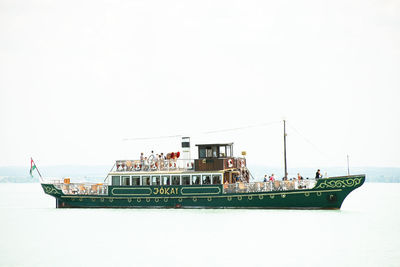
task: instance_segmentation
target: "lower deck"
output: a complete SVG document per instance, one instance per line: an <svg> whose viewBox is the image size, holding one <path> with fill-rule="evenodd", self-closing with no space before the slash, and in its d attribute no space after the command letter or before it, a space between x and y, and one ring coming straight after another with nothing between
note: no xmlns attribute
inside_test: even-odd
<svg viewBox="0 0 400 267"><path fill-rule="evenodd" d="M248 183L237 183L229 185L206 185L198 186L194 185L178 186L116 186L98 185L97 189L91 186L86 189L90 191L69 194L69 190L76 184L42 184L45 192L56 197L57 201L57 207L102 208L216 208L326 208L334 209L339 208L347 195L364 182L365 176L361 175L314 180L307 180L303 183L292 181L283 181Z"/></svg>

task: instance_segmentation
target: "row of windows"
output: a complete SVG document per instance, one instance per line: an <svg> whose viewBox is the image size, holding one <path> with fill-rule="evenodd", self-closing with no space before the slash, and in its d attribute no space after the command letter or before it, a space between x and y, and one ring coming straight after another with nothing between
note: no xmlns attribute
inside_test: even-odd
<svg viewBox="0 0 400 267"><path fill-rule="evenodd" d="M218 184L222 184L222 174L199 174L197 175L158 175L128 176L112 176L112 185L116 185L131 186L129 185L137 186L141 185L145 186L154 185L195 185Z"/></svg>

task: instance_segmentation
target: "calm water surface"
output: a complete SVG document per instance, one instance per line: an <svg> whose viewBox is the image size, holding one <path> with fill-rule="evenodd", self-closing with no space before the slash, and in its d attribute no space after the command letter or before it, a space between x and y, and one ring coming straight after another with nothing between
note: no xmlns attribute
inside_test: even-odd
<svg viewBox="0 0 400 267"><path fill-rule="evenodd" d="M89 266L93 265L110 266L365 266L400 266L400 184L366 184L352 193L345 201L340 211L276 210L172 210L86 209L55 209L55 199L44 194L39 184L0 184L0 266Z"/></svg>

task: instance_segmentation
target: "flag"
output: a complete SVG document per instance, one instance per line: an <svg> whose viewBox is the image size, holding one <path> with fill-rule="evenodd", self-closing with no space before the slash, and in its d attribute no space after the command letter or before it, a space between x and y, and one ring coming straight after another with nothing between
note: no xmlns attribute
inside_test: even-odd
<svg viewBox="0 0 400 267"><path fill-rule="evenodd" d="M33 179L33 173L32 175L33 172L36 168L36 166L32 158L31 159L31 163L30 174Z"/></svg>

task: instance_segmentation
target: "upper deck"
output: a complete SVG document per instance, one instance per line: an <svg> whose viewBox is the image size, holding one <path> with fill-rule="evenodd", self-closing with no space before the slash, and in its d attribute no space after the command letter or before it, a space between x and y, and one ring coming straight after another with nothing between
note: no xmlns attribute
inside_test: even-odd
<svg viewBox="0 0 400 267"><path fill-rule="evenodd" d="M206 144L196 145L198 148L198 159L193 159L187 158L179 159L180 153L168 153L167 156L151 154L148 158L143 156L139 159L129 160L117 160L111 172L172 172L217 171L237 169L242 169L246 167L246 158L233 157L233 143L226 143L222 144Z"/></svg>

